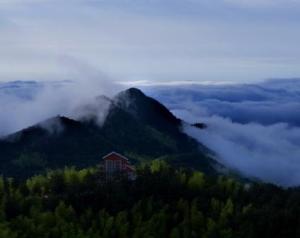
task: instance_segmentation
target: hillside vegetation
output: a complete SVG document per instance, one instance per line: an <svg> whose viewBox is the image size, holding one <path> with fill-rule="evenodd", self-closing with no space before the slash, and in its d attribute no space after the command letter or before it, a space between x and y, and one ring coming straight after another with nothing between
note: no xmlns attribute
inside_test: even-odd
<svg viewBox="0 0 300 238"><path fill-rule="evenodd" d="M67 168L63 170L50 171L45 175L35 176L23 182L18 182L11 179L0 179L0 238L68 238L148 238L152 237L189 238L215 238L220 237L225 238L238 237L242 238L277 237L300 237L300 191L296 189L285 190L271 185L257 184L242 184L226 177L208 177L201 172L184 169L175 169L163 161L155 160L149 165L142 165L137 168L137 180L129 181L122 177L116 178L112 181L106 183L101 170L94 168L76 170L72 168Z"/></svg>

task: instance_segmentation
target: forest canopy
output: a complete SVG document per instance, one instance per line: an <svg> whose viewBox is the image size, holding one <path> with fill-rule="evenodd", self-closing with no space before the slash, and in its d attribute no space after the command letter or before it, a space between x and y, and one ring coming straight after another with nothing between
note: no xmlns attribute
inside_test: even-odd
<svg viewBox="0 0 300 238"><path fill-rule="evenodd" d="M242 183L226 177L209 177L198 171L193 171L185 169L176 169L162 161L157 160L147 165L142 165L137 168L137 180L131 181L121 176L111 180L106 180L100 168L90 168L79 170L71 168L46 172L47 174L35 176L25 181L19 181L0 178L0 238L56 238L60 237L81 238L94 238L159 237L182 238L203 237L207 238L222 237L300 237L300 189L283 189L272 185L255 183Z"/></svg>

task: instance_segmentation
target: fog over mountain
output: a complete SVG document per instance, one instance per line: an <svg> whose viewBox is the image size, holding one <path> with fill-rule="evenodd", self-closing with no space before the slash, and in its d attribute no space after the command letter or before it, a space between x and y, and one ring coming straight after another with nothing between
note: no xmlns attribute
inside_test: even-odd
<svg viewBox="0 0 300 238"><path fill-rule="evenodd" d="M209 126L206 130L199 130L188 126L183 130L216 152L219 160L226 165L237 170L246 175L277 184L287 186L295 186L300 185L300 102L300 80L296 79L288 80L269 80L261 83L245 85L199 85L171 87L149 88L145 89L148 93L165 103L177 116L191 123L204 122Z"/></svg>
<svg viewBox="0 0 300 238"><path fill-rule="evenodd" d="M190 123L203 122L209 126L203 131L186 125L184 131L215 152L219 161L225 165L238 171L245 175L269 182L285 186L295 186L300 185L300 103L300 79L283 79L281 80L269 80L254 84L225 84L215 85L209 84L185 85L173 83L167 86L140 86L146 93L162 102L177 116ZM69 116L73 118L83 117L89 113L79 110L83 106L87 111L96 109L100 121L105 117L105 110L101 110L94 98L102 94L111 95L123 87L106 80L97 84L90 80L88 84L83 81L65 81L47 82L21 81L0 84L0 105L1 109L0 120L0 135L4 135L18 130L58 114Z"/></svg>
<svg viewBox="0 0 300 238"><path fill-rule="evenodd" d="M52 81L41 82L31 81L18 81L3 83L0 82L0 106L1 110L0 119L0 137L22 129L49 118L58 115L70 116L72 118L77 118L86 116L89 113L87 112L83 116L81 108L88 110L85 106L87 104L98 112L99 120L103 120L103 115L105 115L104 104L103 108L99 109L99 101L96 97L100 95L111 95L116 93L122 88L107 79L102 75L97 75L97 80L94 78L86 75L84 79L87 80L70 80Z"/></svg>

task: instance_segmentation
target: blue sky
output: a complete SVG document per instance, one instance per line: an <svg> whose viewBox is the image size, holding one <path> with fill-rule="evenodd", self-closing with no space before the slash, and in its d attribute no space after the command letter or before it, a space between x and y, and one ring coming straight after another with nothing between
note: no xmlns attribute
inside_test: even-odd
<svg viewBox="0 0 300 238"><path fill-rule="evenodd" d="M290 78L300 76L300 31L299 27L300 15L300 0L66 0L0 0L0 81L21 80L48 80L71 79L77 77L89 79L90 75L106 75L117 81L163 82L170 81L225 82L223 81L250 82L271 78Z"/></svg>

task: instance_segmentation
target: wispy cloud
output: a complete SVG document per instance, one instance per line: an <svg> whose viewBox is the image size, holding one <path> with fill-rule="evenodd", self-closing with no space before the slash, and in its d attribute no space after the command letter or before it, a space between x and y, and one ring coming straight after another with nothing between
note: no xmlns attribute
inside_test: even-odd
<svg viewBox="0 0 300 238"><path fill-rule="evenodd" d="M67 68L69 67L73 70L69 72L70 80L64 80L56 77L57 81L50 80L41 82L31 81L21 81L0 83L0 106L1 110L0 117L0 137L17 131L52 117L59 115L67 116L76 119L87 117L93 115L99 122L103 119L107 105L99 103L102 101L95 101L96 96L106 95L110 96L123 89L118 85L116 85L112 79L91 66L71 58L66 58L60 62ZM91 113L85 105L90 105L88 106L95 110Z"/></svg>

